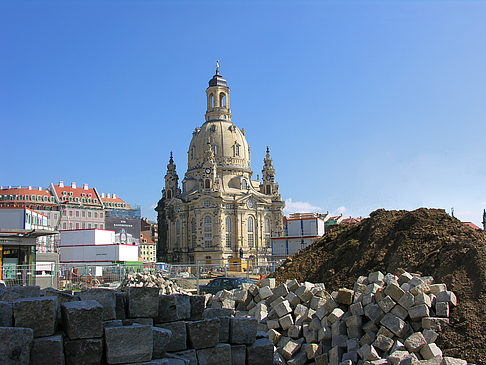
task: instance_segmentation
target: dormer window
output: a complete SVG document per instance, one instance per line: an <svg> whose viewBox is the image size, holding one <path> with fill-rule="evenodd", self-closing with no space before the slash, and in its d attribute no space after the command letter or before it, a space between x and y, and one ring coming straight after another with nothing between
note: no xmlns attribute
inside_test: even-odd
<svg viewBox="0 0 486 365"><path fill-rule="evenodd" d="M237 143L236 142L233 146L233 151L234 157L236 157L240 156L240 145Z"/></svg>

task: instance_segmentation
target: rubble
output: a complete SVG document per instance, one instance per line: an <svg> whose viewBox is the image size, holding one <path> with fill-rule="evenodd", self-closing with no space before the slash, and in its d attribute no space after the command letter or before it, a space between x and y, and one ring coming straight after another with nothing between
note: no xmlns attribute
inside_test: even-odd
<svg viewBox="0 0 486 365"><path fill-rule="evenodd" d="M177 294L190 294L184 288L180 287L177 283L169 279L164 277L161 273L151 274L137 273L128 274L122 282L118 290L122 290L127 287L155 287L160 289L160 294L166 295Z"/></svg>

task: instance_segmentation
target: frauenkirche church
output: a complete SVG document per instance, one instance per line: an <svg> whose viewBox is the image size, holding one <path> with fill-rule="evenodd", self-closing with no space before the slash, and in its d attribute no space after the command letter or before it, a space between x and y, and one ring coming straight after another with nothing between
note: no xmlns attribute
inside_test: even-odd
<svg viewBox="0 0 486 365"><path fill-rule="evenodd" d="M188 153L188 169L184 177L181 190L175 164L171 154L165 177L165 186L157 206L159 237L158 260L173 263L196 263L218 264L230 258L244 257L252 259L258 264L263 263L267 256L271 256L271 232L281 232L284 205L275 178L275 170L267 147L262 173L262 181L252 179L250 156L250 148L245 137L245 129L240 129L232 122L229 104L229 88L225 79L221 76L217 64L216 73L209 82L207 90L207 108L204 125L194 130Z"/></svg>

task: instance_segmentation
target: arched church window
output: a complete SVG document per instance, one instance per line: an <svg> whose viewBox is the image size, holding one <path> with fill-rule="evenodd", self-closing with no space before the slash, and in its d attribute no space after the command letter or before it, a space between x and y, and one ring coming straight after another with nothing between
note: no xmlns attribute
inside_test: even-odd
<svg viewBox="0 0 486 365"><path fill-rule="evenodd" d="M212 93L210 95L210 107L213 108L214 108L214 97Z"/></svg>
<svg viewBox="0 0 486 365"><path fill-rule="evenodd" d="M191 223L191 235L192 233L191 239L192 247L195 247L196 245L196 219L194 218L192 218Z"/></svg>
<svg viewBox="0 0 486 365"><path fill-rule="evenodd" d="M180 241L181 228L180 221L178 218L176 221L176 247L179 247Z"/></svg>
<svg viewBox="0 0 486 365"><path fill-rule="evenodd" d="M255 247L254 246L254 218L250 216L247 221L248 239L248 246L251 248Z"/></svg>
<svg viewBox="0 0 486 365"><path fill-rule="evenodd" d="M242 189L248 189L248 185L246 179L242 179L241 185Z"/></svg>
<svg viewBox="0 0 486 365"><path fill-rule="evenodd" d="M203 203L203 207L205 208L209 208L211 206L211 202L209 200L205 200Z"/></svg>
<svg viewBox="0 0 486 365"><path fill-rule="evenodd" d="M210 216L206 216L204 219L204 231L207 232L212 232L212 220Z"/></svg>
<svg viewBox="0 0 486 365"><path fill-rule="evenodd" d="M225 93L220 93L219 103L221 107L226 107L226 97Z"/></svg>
<svg viewBox="0 0 486 365"><path fill-rule="evenodd" d="M269 195L271 194L271 186L267 185L266 188L266 194Z"/></svg>
<svg viewBox="0 0 486 365"><path fill-rule="evenodd" d="M205 181L205 188L208 189L210 188L210 181L211 180L207 179Z"/></svg>
<svg viewBox="0 0 486 365"><path fill-rule="evenodd" d="M172 191L171 190L167 190L167 198L170 199L172 198Z"/></svg>
<svg viewBox="0 0 486 365"><path fill-rule="evenodd" d="M231 248L231 217L227 216L225 221L226 235L225 239L226 247L227 248Z"/></svg>
<svg viewBox="0 0 486 365"><path fill-rule="evenodd" d="M205 248L209 248L212 247L212 220L210 216L206 216L204 219L204 229L205 233L204 238L204 244Z"/></svg>

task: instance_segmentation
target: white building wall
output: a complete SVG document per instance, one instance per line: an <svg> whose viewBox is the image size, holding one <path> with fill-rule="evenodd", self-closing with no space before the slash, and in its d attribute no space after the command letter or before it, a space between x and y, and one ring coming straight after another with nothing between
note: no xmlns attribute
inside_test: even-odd
<svg viewBox="0 0 486 365"><path fill-rule="evenodd" d="M138 261L138 245L123 245L114 243L115 236L114 231L102 230L91 230L61 231L60 260L61 263L77 264L88 264L105 265L117 261Z"/></svg>
<svg viewBox="0 0 486 365"><path fill-rule="evenodd" d="M52 230L49 226L48 217L30 209L26 208L4 208L0 210L0 228L13 230L18 229L24 229L29 230L33 229Z"/></svg>

